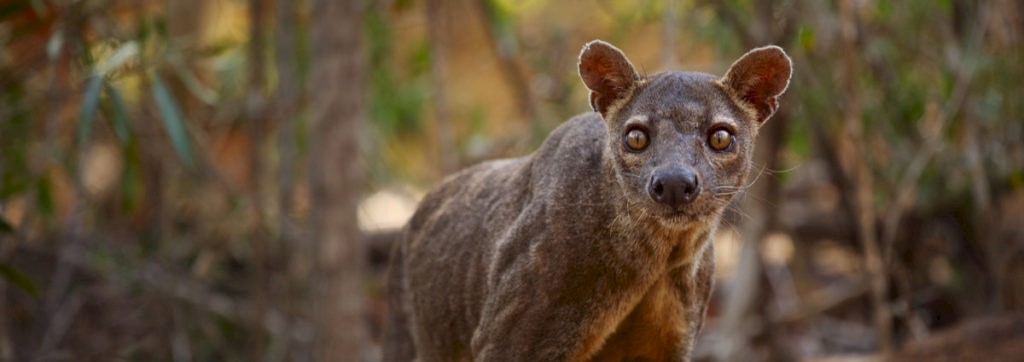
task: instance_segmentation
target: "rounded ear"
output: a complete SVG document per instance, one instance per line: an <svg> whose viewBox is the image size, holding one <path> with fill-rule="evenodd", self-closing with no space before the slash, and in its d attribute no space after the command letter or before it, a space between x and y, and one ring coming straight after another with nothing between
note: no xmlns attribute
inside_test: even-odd
<svg viewBox="0 0 1024 362"><path fill-rule="evenodd" d="M720 81L732 91L738 100L754 108L757 114L757 121L761 123L767 120L778 108L778 97L785 91L788 86L792 71L792 61L782 48L775 46L767 46L751 50L735 62Z"/></svg>
<svg viewBox="0 0 1024 362"><path fill-rule="evenodd" d="M621 50L608 43L600 40L594 40L584 45L579 58L578 68L580 76L590 92L590 99L592 108L604 116L612 104L628 94L641 77Z"/></svg>

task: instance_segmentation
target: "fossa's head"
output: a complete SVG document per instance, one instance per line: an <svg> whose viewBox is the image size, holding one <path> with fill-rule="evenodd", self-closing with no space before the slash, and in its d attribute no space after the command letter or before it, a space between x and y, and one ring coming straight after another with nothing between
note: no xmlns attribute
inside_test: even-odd
<svg viewBox="0 0 1024 362"><path fill-rule="evenodd" d="M692 223L703 223L719 215L734 195L743 186L751 166L751 157L759 127L774 113L778 106L778 98L787 88L791 74L791 60L781 48L772 46L753 49L735 62L723 77L697 72L663 72L648 76L640 74L620 50L606 42L595 40L584 46L579 58L579 74L590 91L591 106L604 118L608 133L607 151L630 212L655 218L662 224L671 227L684 227Z"/></svg>

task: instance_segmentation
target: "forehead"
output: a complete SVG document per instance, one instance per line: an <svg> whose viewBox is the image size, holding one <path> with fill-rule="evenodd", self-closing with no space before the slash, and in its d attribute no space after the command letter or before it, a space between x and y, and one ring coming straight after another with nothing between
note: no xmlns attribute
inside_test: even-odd
<svg viewBox="0 0 1024 362"><path fill-rule="evenodd" d="M646 83L631 103L629 111L634 114L639 113L659 118L688 118L694 115L703 115L707 116L720 115L734 116L738 110L723 89L716 84L717 77L710 74L693 72L665 72L656 74Z"/></svg>

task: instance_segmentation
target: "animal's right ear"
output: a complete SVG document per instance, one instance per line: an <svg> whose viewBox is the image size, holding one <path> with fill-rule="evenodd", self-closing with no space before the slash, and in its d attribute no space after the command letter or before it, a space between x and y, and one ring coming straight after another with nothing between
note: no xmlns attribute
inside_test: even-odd
<svg viewBox="0 0 1024 362"><path fill-rule="evenodd" d="M600 40L594 40L584 45L580 55L578 67L580 76L590 92L590 100L592 109L607 117L607 111L611 105L629 94L641 77L621 50L608 43Z"/></svg>

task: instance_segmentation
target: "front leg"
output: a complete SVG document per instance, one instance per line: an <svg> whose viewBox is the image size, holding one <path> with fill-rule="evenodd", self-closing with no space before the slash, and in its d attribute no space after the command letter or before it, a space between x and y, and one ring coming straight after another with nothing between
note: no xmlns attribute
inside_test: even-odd
<svg viewBox="0 0 1024 362"><path fill-rule="evenodd" d="M479 325L474 333L472 345L475 361L585 361L600 349L607 338L638 303L653 281L652 275L641 268L598 257L572 257L548 254L541 247L531 252L514 257L507 268L492 268L489 294L484 304Z"/></svg>

